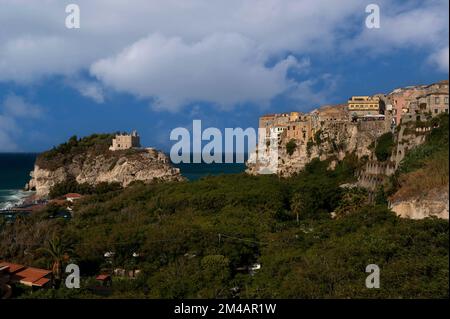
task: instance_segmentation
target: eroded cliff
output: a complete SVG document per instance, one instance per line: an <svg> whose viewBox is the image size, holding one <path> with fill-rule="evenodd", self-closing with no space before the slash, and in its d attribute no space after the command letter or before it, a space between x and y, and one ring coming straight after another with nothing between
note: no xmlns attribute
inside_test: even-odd
<svg viewBox="0 0 450 319"><path fill-rule="evenodd" d="M69 179L73 179L80 184L86 183L94 186L102 182L118 183L124 187L135 181L142 181L148 183L158 181L180 181L184 179L181 175L179 169L172 166L167 156L163 153L154 149L132 149L121 151L109 151L108 146L112 137L108 135L90 137L79 140L73 140L61 145L57 148L42 154L38 157L33 171L30 173L31 179L25 188L29 190L35 190L38 197L44 197L48 196L52 187Z"/></svg>

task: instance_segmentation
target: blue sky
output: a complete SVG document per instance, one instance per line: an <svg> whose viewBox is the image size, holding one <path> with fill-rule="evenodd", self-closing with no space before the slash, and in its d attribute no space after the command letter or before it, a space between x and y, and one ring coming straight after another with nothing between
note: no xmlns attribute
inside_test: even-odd
<svg viewBox="0 0 450 319"><path fill-rule="evenodd" d="M380 8L380 29L365 28L366 5L373 2L359 0L333 1L256 0L240 1L132 1L135 5L125 5L119 1L70 1L80 6L81 28L68 30L64 25L66 1L40 1L24 6L21 0L0 0L3 9L0 13L0 22L7 27L0 30L0 151L42 151L62 142L72 135L84 136L92 133L139 130L144 146L152 146L168 151L173 142L169 140L170 131L179 126L190 127L193 119L200 119L205 127L256 127L260 114L295 110L308 111L321 105L345 102L350 95L386 93L400 86L430 83L448 78L448 1L377 1Z"/></svg>

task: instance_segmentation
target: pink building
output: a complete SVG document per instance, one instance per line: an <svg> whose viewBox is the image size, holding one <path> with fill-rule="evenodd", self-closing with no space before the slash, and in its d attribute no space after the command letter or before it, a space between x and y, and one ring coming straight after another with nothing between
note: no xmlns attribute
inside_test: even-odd
<svg viewBox="0 0 450 319"><path fill-rule="evenodd" d="M411 101L415 101L417 97L424 93L424 90L415 88L411 89L403 89L394 91L389 97L390 102L392 106L395 124L399 126L402 116L409 111L409 104Z"/></svg>

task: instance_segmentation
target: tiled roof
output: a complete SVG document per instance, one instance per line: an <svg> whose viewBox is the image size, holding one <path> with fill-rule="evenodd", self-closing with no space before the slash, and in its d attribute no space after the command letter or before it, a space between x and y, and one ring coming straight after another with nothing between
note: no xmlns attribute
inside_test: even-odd
<svg viewBox="0 0 450 319"><path fill-rule="evenodd" d="M9 273L12 274L11 281L19 282L25 285L32 286L42 286L49 282L50 278L44 278L52 273L50 270L41 269L32 267L28 267L21 265L12 263L4 262L0 262L0 267L6 266L9 267Z"/></svg>
<svg viewBox="0 0 450 319"><path fill-rule="evenodd" d="M50 282L50 279L46 278L42 278L38 280L34 282L33 281L33 286L37 286L41 287L45 285L49 282Z"/></svg>
<svg viewBox="0 0 450 319"><path fill-rule="evenodd" d="M100 280L102 281L110 279L110 275L102 274L100 276L99 274L96 278L96 280Z"/></svg>
<svg viewBox="0 0 450 319"><path fill-rule="evenodd" d="M66 198L79 198L83 196L77 193L70 193L63 196Z"/></svg>
<svg viewBox="0 0 450 319"><path fill-rule="evenodd" d="M24 268L25 268L25 266L18 264L11 263L5 262L0 262L0 267L4 267L5 266L9 267L9 271L10 273L14 273Z"/></svg>
<svg viewBox="0 0 450 319"><path fill-rule="evenodd" d="M18 281L23 284L31 286L34 285L46 276L52 273L50 272L52 271L47 270L30 267L28 267L23 270L19 271L14 274L13 275L11 279L14 281Z"/></svg>

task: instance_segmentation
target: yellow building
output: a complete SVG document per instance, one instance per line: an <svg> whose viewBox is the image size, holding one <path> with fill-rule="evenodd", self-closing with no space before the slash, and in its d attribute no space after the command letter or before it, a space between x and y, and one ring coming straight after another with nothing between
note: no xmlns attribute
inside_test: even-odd
<svg viewBox="0 0 450 319"><path fill-rule="evenodd" d="M348 104L348 110L351 115L361 116L368 115L374 115L380 113L380 97L360 96L354 96L349 99Z"/></svg>
<svg viewBox="0 0 450 319"><path fill-rule="evenodd" d="M289 122L294 122L298 120L299 120L301 114L298 112L297 112L293 111L295 112L290 112L289 118Z"/></svg>

